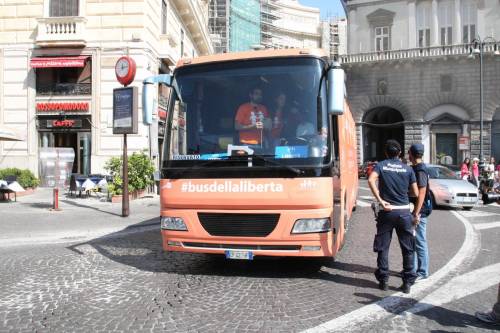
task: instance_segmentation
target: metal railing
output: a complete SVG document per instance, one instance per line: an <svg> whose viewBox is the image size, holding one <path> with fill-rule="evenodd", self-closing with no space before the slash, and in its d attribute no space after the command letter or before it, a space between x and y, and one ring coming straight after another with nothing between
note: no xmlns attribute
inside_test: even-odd
<svg viewBox="0 0 500 333"><path fill-rule="evenodd" d="M418 48L386 51L351 54L341 56L342 63L352 63L371 62L418 58L447 56L456 55L469 55L471 44L458 44L460 45L439 46ZM495 43L487 43L484 47L484 52L493 52Z"/></svg>
<svg viewBox="0 0 500 333"><path fill-rule="evenodd" d="M92 91L91 83L50 83L48 84L37 84L36 89L36 94L39 96L66 96L91 95Z"/></svg>

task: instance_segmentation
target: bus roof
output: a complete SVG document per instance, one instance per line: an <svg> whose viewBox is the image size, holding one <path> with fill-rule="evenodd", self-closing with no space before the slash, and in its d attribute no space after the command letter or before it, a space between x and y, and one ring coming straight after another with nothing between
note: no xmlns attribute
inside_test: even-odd
<svg viewBox="0 0 500 333"><path fill-rule="evenodd" d="M203 56L195 58L183 58L178 61L176 68L180 68L186 66L220 62L243 60L248 60L265 58L284 57L308 57L312 56L320 58L328 56L324 49L266 49L266 50L225 53Z"/></svg>

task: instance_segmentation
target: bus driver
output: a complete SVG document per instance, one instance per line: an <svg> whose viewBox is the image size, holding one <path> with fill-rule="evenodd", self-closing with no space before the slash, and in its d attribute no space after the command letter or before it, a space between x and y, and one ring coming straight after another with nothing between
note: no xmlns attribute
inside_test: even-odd
<svg viewBox="0 0 500 333"><path fill-rule="evenodd" d="M263 138L265 137L264 131L270 130L271 126L271 122L267 108L261 104L263 97L262 88L254 87L249 94L250 102L240 105L235 116L235 129L239 131L239 137L240 143L248 145L262 145Z"/></svg>

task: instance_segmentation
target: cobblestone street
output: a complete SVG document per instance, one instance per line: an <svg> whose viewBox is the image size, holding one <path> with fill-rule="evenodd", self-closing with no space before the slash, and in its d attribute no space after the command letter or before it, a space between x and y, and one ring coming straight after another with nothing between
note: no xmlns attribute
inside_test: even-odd
<svg viewBox="0 0 500 333"><path fill-rule="evenodd" d="M371 250L374 228L371 212L368 208L359 207L351 223L347 244L334 263L322 268L314 261L291 259L259 259L252 261L229 261L220 257L162 252L159 232L154 225L147 229L129 228L110 235L78 243L48 244L8 247L0 249L0 271L2 278L2 288L0 292L0 331L109 331L234 332L297 332L311 328L377 301L396 292L401 280L397 276L390 279L390 292L379 291L372 273L375 266L375 255ZM430 227L431 269L436 272L449 261L459 249L464 238L464 229L448 210L435 211ZM479 268L482 263L494 263L500 252L498 245L490 245L498 235L497 228L487 237L489 246L476 263ZM495 291L493 287L460 305L473 314L474 306L492 304ZM393 242L391 269L394 274L401 269L399 248L397 242ZM486 328L472 319L475 329L480 331ZM418 317L427 324L440 325L430 319ZM410 307L414 302L410 299L405 306Z"/></svg>

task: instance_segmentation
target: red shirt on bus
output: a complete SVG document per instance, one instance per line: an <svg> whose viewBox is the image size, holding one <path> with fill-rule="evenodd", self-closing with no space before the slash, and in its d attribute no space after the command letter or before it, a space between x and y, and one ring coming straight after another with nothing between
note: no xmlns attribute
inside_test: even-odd
<svg viewBox="0 0 500 333"><path fill-rule="evenodd" d="M255 124L255 122L263 122L264 119L270 117L267 108L263 105L257 104L245 103L240 106L237 111L235 119L236 122L241 125L248 125ZM240 142L246 144L260 144L261 142L262 133L263 129L255 129L244 129L239 131L240 138Z"/></svg>

